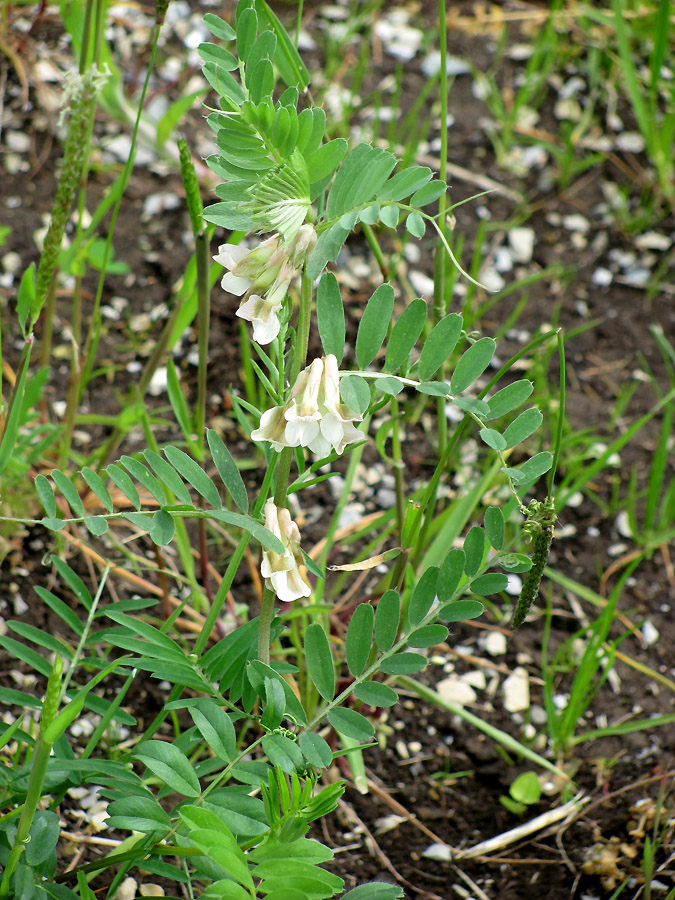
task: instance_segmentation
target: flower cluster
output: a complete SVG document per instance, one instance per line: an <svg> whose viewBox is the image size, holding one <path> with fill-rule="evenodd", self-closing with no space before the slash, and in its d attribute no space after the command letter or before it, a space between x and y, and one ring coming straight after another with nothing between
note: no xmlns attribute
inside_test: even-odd
<svg viewBox="0 0 675 900"><path fill-rule="evenodd" d="M316 235L311 225L303 225L289 244L285 245L277 233L251 251L237 245L224 244L219 247L219 252L213 259L229 270L222 276L221 287L230 293L243 298L236 315L252 323L254 340L261 345L270 343L279 335L280 325L278 315L291 283L315 246Z"/></svg>
<svg viewBox="0 0 675 900"><path fill-rule="evenodd" d="M352 410L340 401L338 368L336 357L331 354L324 358L315 360L300 373L292 389L289 400L282 406L274 407L262 414L258 428L251 433L252 440L269 441L275 450L279 451L284 447L306 447L320 457L327 456L332 448L340 456L347 445L363 438L363 434L354 426L353 422L362 420L362 416Z"/></svg>
<svg viewBox="0 0 675 900"><path fill-rule="evenodd" d="M281 541L285 549L281 555L269 550L264 550L261 568L261 573L268 588L274 591L281 601L289 602L311 595L311 589L306 577L304 563L300 548L300 533L297 525L291 518L289 510L285 508L277 508L273 501L267 501L265 508L265 527Z"/></svg>

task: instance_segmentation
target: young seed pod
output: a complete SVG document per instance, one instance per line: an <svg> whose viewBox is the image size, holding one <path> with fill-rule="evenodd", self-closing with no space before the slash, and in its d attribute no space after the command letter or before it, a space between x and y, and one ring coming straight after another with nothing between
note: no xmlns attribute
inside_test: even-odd
<svg viewBox="0 0 675 900"><path fill-rule="evenodd" d="M537 526L532 557L532 567L527 573L512 617L511 628L514 631L518 629L525 619L532 605L538 594L544 570L548 560L553 537L553 524L542 524Z"/></svg>

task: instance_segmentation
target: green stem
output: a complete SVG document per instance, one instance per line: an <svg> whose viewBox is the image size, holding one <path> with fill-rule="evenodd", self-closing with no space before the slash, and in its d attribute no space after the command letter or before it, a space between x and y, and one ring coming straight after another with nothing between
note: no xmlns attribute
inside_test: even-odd
<svg viewBox="0 0 675 900"><path fill-rule="evenodd" d="M209 272L210 268L209 249L209 232L205 229L196 236L197 299L198 303L198 344L199 352L197 398L195 414L195 428L200 459L203 459L206 418L206 393L209 350L210 316L210 289Z"/></svg>
<svg viewBox="0 0 675 900"><path fill-rule="evenodd" d="M293 385L307 361L312 302L312 282L303 270L301 281L300 299L298 315L296 341L290 375L290 384ZM266 587L263 592L259 621L258 642L258 657L264 664L269 664L271 624L273 619L275 594ZM279 455L274 502L278 508L286 506L291 463L293 454L292 448L285 447ZM283 366L283 357L280 357L279 366ZM279 382L280 387L284 384L281 376Z"/></svg>
<svg viewBox="0 0 675 900"><path fill-rule="evenodd" d="M59 700L63 670L63 658L56 657L49 679L42 710L40 728L34 751L27 791L16 833L0 886L0 900L7 900L12 878L17 867L21 856L30 840L30 831L41 796L53 744L44 739L45 732L55 718L58 710Z"/></svg>
<svg viewBox="0 0 675 900"><path fill-rule="evenodd" d="M401 544L406 509L405 486L403 474L404 465L402 455L399 427L399 405L397 397L392 397L390 403L392 419L392 430L391 434L392 446L392 457L395 463L394 472L396 503L397 524L399 543Z"/></svg>

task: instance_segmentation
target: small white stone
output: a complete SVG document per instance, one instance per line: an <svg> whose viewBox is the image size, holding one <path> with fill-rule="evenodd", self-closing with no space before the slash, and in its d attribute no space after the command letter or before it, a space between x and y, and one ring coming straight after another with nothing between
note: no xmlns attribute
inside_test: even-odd
<svg viewBox="0 0 675 900"><path fill-rule="evenodd" d="M568 705L569 699L566 694L557 694L553 696L553 703L557 710L561 711L565 709Z"/></svg>
<svg viewBox="0 0 675 900"><path fill-rule="evenodd" d="M581 107L578 101L574 97L570 97L556 101L554 108L554 114L557 119L576 122L580 120L582 113Z"/></svg>
<svg viewBox="0 0 675 900"><path fill-rule="evenodd" d="M20 594L16 594L13 598L14 615L20 616L27 612L29 608L29 606Z"/></svg>
<svg viewBox="0 0 675 900"><path fill-rule="evenodd" d="M417 741L411 741L408 745L409 753L418 754L421 752L423 748L421 742Z"/></svg>
<svg viewBox="0 0 675 900"><path fill-rule="evenodd" d="M507 585L504 591L510 596L519 596L522 590L522 580L518 574L514 573L507 573Z"/></svg>
<svg viewBox="0 0 675 900"><path fill-rule="evenodd" d="M532 704L530 708L530 715L532 723L536 725L544 725L547 721L547 715L545 709L541 706L537 704Z"/></svg>
<svg viewBox="0 0 675 900"><path fill-rule="evenodd" d="M666 235L654 231L650 231L636 237L634 243L641 250L651 250L664 251L669 249L672 244L672 239Z"/></svg>
<svg viewBox="0 0 675 900"><path fill-rule="evenodd" d="M650 270L639 266L630 269L625 272L625 279L626 283L636 286L643 286L648 282L651 276Z"/></svg>
<svg viewBox="0 0 675 900"><path fill-rule="evenodd" d="M508 234L508 239L516 261L522 263L528 263L532 260L533 254L535 234L534 229L527 227L518 227L510 230Z"/></svg>
<svg viewBox="0 0 675 900"><path fill-rule="evenodd" d="M409 273L409 279L411 284L418 295L423 298L426 297L433 297L434 291L434 282L432 278L417 270L411 270Z"/></svg>
<svg viewBox="0 0 675 900"><path fill-rule="evenodd" d="M519 666L506 678L502 686L502 690L504 698L504 708L511 713L527 710L530 704L529 687L529 677L527 671L523 667Z"/></svg>
<svg viewBox="0 0 675 900"><path fill-rule="evenodd" d="M502 290L506 283L495 267L491 265L486 265L481 271L479 280L483 283L488 290L495 292Z"/></svg>
<svg viewBox="0 0 675 900"><path fill-rule="evenodd" d="M468 672L467 672L460 676L462 681L470 686L479 690L484 690L486 686L486 680L485 673L481 670L473 670Z"/></svg>
<svg viewBox="0 0 675 900"><path fill-rule="evenodd" d="M168 378L168 372L166 367L159 367L154 373L149 384L148 391L151 396L159 396L167 390Z"/></svg>
<svg viewBox="0 0 675 900"><path fill-rule="evenodd" d="M405 817L393 814L376 819L374 823L376 833L381 834L394 829L408 820Z"/></svg>
<svg viewBox="0 0 675 900"><path fill-rule="evenodd" d="M407 746L404 741L398 740L395 744L395 748L397 753L402 759L406 760L410 758L410 754Z"/></svg>
<svg viewBox="0 0 675 900"><path fill-rule="evenodd" d="M139 890L140 896L157 897L165 897L165 890L159 885L152 883L144 883Z"/></svg>
<svg viewBox="0 0 675 900"><path fill-rule="evenodd" d="M569 214L562 217L561 222L562 226L567 230L575 232L586 233L590 228L590 222L586 217L580 214Z"/></svg>
<svg viewBox="0 0 675 900"><path fill-rule="evenodd" d="M436 689L441 698L446 702L461 706L476 702L477 696L472 687L464 682L455 675L443 679L437 684Z"/></svg>
<svg viewBox="0 0 675 900"><path fill-rule="evenodd" d="M631 526L627 511L622 509L616 517L615 524L616 529L621 536L626 538L630 538L634 537L633 530Z"/></svg>
<svg viewBox="0 0 675 900"><path fill-rule="evenodd" d="M434 843L427 848L423 853L423 857L436 861L451 862L451 851L449 847L443 844L438 843Z"/></svg>
<svg viewBox="0 0 675 900"><path fill-rule="evenodd" d="M420 67L423 74L428 78L435 76L440 71L441 59L440 51L434 51L425 57ZM456 57L449 55L446 58L446 72L449 77L466 74L470 73L470 67L466 61Z"/></svg>
<svg viewBox="0 0 675 900"><path fill-rule="evenodd" d="M642 631L642 636L644 641L647 646L651 646L658 642L660 636L659 632L652 622L648 618L643 624L641 631Z"/></svg>
<svg viewBox="0 0 675 900"><path fill-rule="evenodd" d="M495 251L494 260L494 266L498 273L504 273L513 270L514 260L514 254L508 247L500 247Z"/></svg>
<svg viewBox="0 0 675 900"><path fill-rule="evenodd" d="M612 282L613 278L613 274L609 269L602 267L598 267L593 273L592 278L592 282L597 285L603 287L609 286Z"/></svg>
<svg viewBox="0 0 675 900"><path fill-rule="evenodd" d="M624 133L617 135L615 142L618 149L625 152L638 153L643 151L645 147L645 141L641 134L637 132L624 132Z"/></svg>
<svg viewBox="0 0 675 900"><path fill-rule="evenodd" d="M115 900L133 900L136 896L137 883L135 879L129 876L125 879L118 888L115 894Z"/></svg>
<svg viewBox="0 0 675 900"><path fill-rule="evenodd" d="M507 646L506 636L502 633L497 631L490 631L485 637L483 645L486 652L492 657L502 655L506 652Z"/></svg>

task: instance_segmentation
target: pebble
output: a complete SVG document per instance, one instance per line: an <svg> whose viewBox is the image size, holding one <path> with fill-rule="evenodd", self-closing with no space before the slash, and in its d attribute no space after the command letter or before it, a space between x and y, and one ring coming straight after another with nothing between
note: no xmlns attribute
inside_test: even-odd
<svg viewBox="0 0 675 900"><path fill-rule="evenodd" d="M627 511L622 509L617 516L615 522L615 527L617 531L622 537L629 538L634 537L633 530L631 526Z"/></svg>
<svg viewBox="0 0 675 900"><path fill-rule="evenodd" d="M626 271L624 277L626 283L636 286L643 286L648 282L651 276L650 270L642 267L635 267Z"/></svg>
<svg viewBox="0 0 675 900"><path fill-rule="evenodd" d="M603 267L599 267L594 272L592 276L592 282L597 285L603 287L607 287L612 283L613 275L609 269Z"/></svg>
<svg viewBox="0 0 675 900"><path fill-rule="evenodd" d="M506 283L495 267L494 265L486 265L481 271L479 279L482 283L489 291L496 292L502 290Z"/></svg>
<svg viewBox="0 0 675 900"><path fill-rule="evenodd" d="M652 622L648 618L643 624L641 631L642 631L642 636L644 641L647 646L651 646L657 643L660 636L659 632Z"/></svg>
<svg viewBox="0 0 675 900"><path fill-rule="evenodd" d="M490 631L485 637L483 641L483 649L491 656L498 656L506 653L507 645L506 637L503 633L495 631Z"/></svg>
<svg viewBox="0 0 675 900"><path fill-rule="evenodd" d="M484 690L486 686L486 680L485 673L481 670L473 670L468 672L467 672L460 676L462 681L470 686L479 690Z"/></svg>
<svg viewBox="0 0 675 900"><path fill-rule="evenodd" d="M427 848L423 853L423 857L436 861L451 862L451 851L449 847L443 844L438 843L434 843Z"/></svg>
<svg viewBox="0 0 675 900"><path fill-rule="evenodd" d="M440 71L441 63L441 56L439 51L434 51L425 57L420 67L423 74L428 78L435 76ZM465 60L449 55L446 58L446 73L450 77L467 74L471 71L469 64Z"/></svg>
<svg viewBox="0 0 675 900"><path fill-rule="evenodd" d="M529 685L529 677L527 671L519 665L505 680L502 686L502 691L504 698L504 708L511 713L527 710L530 704Z"/></svg>
<svg viewBox="0 0 675 900"><path fill-rule="evenodd" d="M394 829L407 820L405 817L393 814L376 819L374 823L376 833L381 834Z"/></svg>
<svg viewBox="0 0 675 900"><path fill-rule="evenodd" d="M641 250L650 250L665 251L669 249L672 244L672 238L658 232L650 231L636 237L634 243Z"/></svg>
<svg viewBox="0 0 675 900"><path fill-rule="evenodd" d="M590 228L590 222L585 216L578 214L569 214L562 217L561 222L562 226L567 230L577 232L586 233Z"/></svg>
<svg viewBox="0 0 675 900"><path fill-rule="evenodd" d="M645 147L645 141L641 134L637 132L624 132L624 133L617 135L615 143L618 149L625 152L638 153L643 151Z"/></svg>
<svg viewBox="0 0 675 900"><path fill-rule="evenodd" d="M532 260L533 254L535 235L534 229L527 227L518 227L510 230L508 236L508 240L515 260L520 263L528 263Z"/></svg>
<svg viewBox="0 0 675 900"><path fill-rule="evenodd" d="M409 280L415 291L420 297L433 297L434 291L434 282L432 278L417 270L411 270L409 273Z"/></svg>
<svg viewBox="0 0 675 900"><path fill-rule="evenodd" d="M149 394L152 396L159 396L167 390L168 376L168 372L166 367L159 367L152 376L148 389Z"/></svg>
<svg viewBox="0 0 675 900"><path fill-rule="evenodd" d="M130 877L125 878L118 888L115 894L115 900L135 900L136 895L137 883L135 879L129 876Z"/></svg>
<svg viewBox="0 0 675 900"><path fill-rule="evenodd" d="M458 677L453 675L443 679L437 684L436 689L441 698L446 702L462 706L468 704L476 702L477 696L473 688Z"/></svg>
<svg viewBox="0 0 675 900"><path fill-rule="evenodd" d="M507 585L504 592L511 596L519 596L522 590L522 580L519 575L510 572L507 576Z"/></svg>

